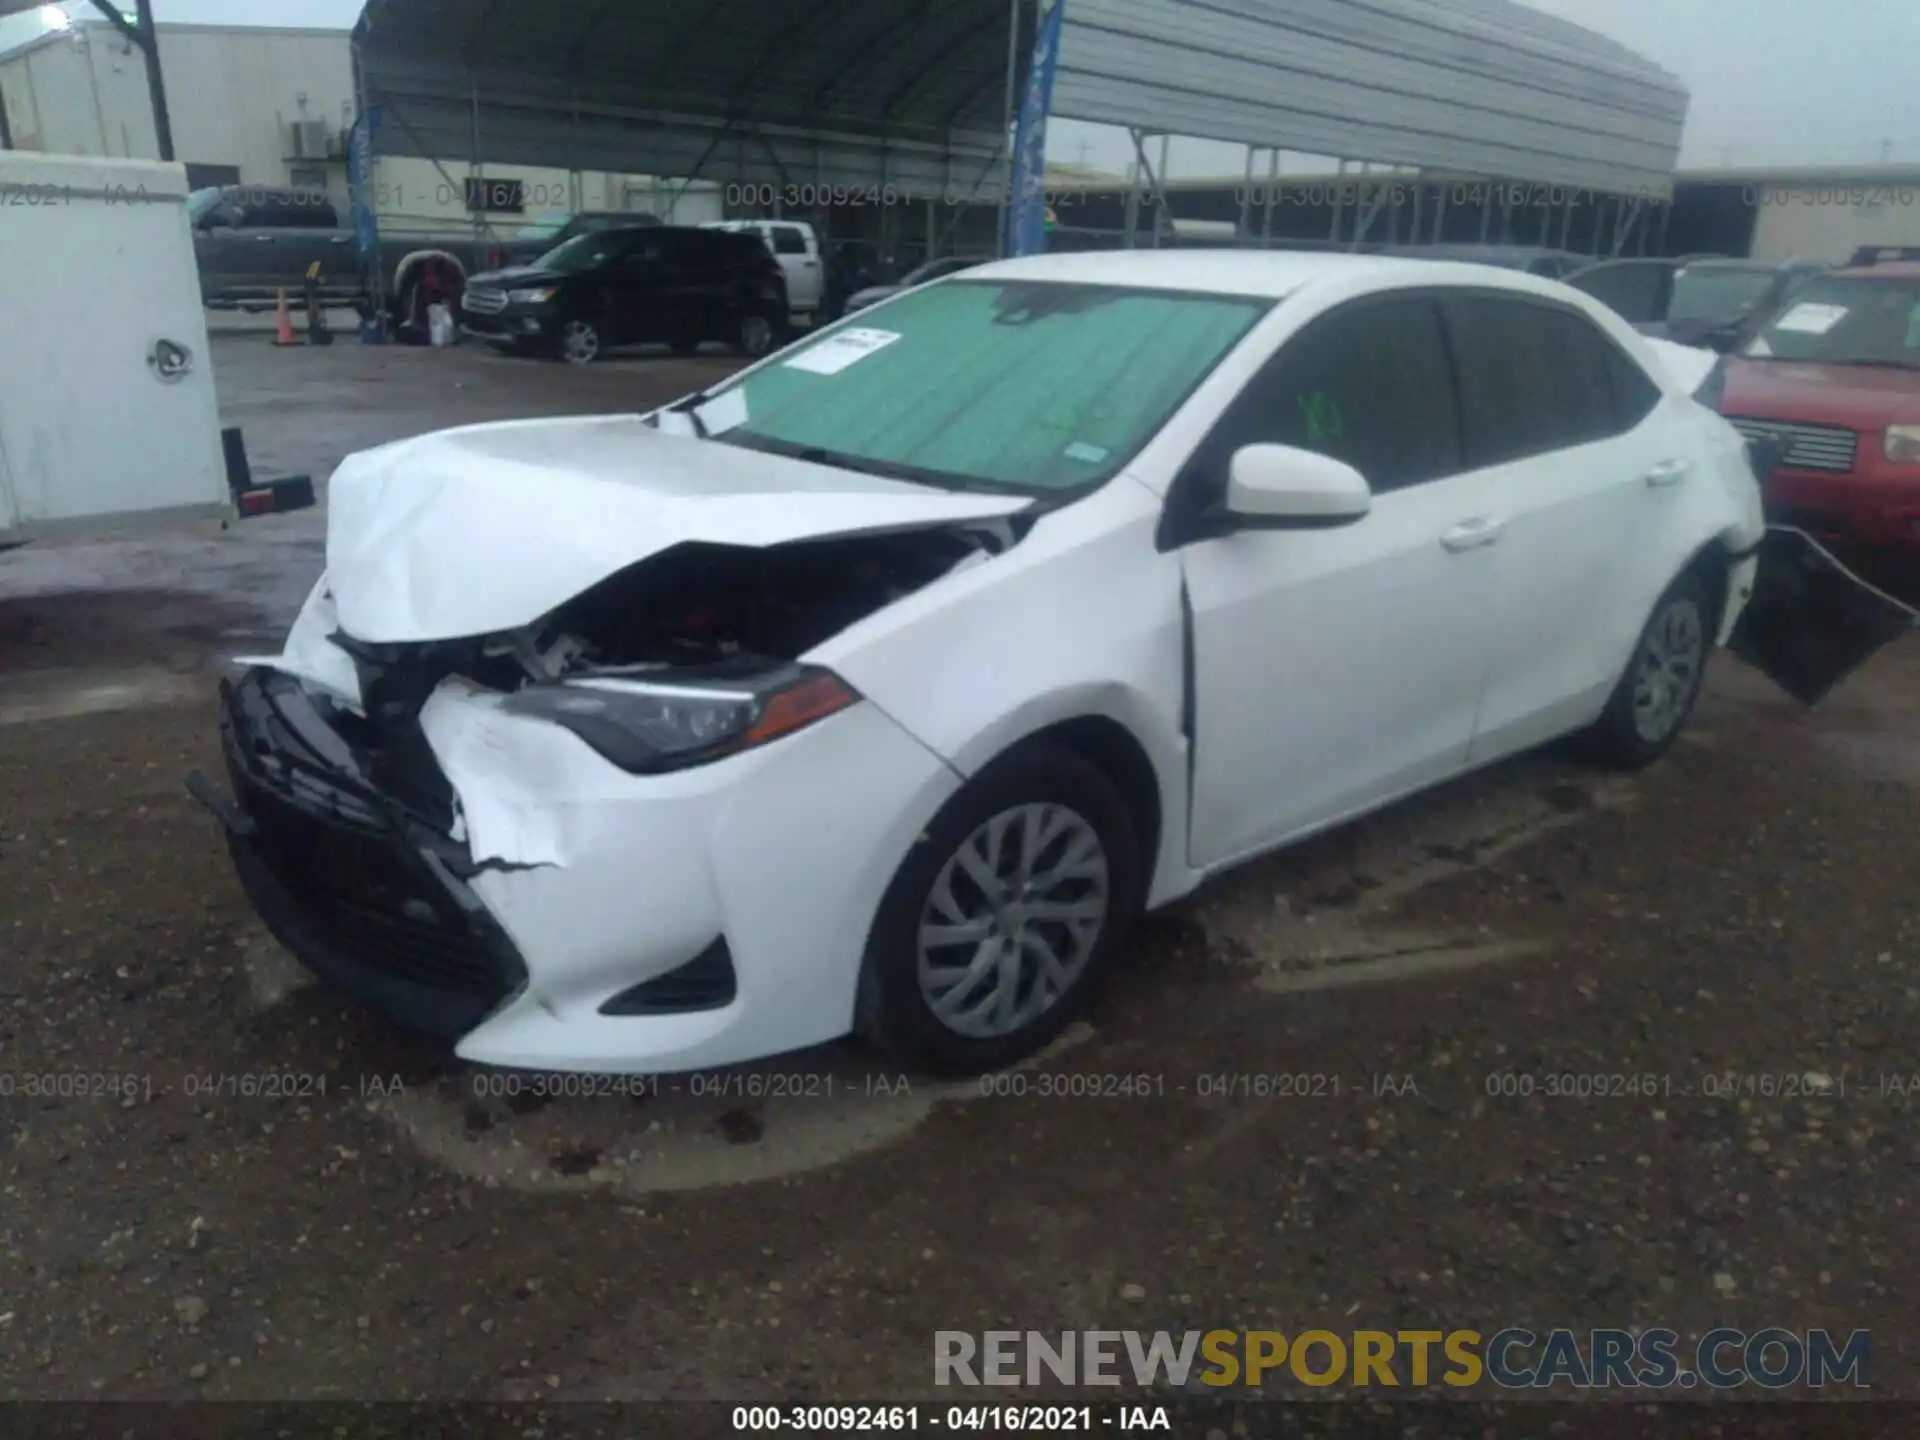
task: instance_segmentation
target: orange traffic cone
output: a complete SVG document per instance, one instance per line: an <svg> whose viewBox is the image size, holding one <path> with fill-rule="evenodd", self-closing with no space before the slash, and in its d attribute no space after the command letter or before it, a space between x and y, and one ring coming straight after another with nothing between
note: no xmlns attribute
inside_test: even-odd
<svg viewBox="0 0 1920 1440"><path fill-rule="evenodd" d="M278 290L276 346L296 346L301 344L293 330L287 293L284 287Z"/></svg>

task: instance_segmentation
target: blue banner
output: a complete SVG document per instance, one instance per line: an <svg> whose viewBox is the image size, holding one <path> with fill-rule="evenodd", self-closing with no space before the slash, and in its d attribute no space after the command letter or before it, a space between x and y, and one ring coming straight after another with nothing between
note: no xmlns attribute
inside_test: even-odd
<svg viewBox="0 0 1920 1440"><path fill-rule="evenodd" d="M368 107L354 125L349 139L348 180L353 226L363 267L376 259L378 252L377 217L373 190L374 144L378 126L378 107Z"/></svg>
<svg viewBox="0 0 1920 1440"><path fill-rule="evenodd" d="M1018 256L1043 253L1046 244L1045 139L1056 69L1065 0L1054 0L1038 21L1033 51L1015 137L1008 223L1008 254Z"/></svg>

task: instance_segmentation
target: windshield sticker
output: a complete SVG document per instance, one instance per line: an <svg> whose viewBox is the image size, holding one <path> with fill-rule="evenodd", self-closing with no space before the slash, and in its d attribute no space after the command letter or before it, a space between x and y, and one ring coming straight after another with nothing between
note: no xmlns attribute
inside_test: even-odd
<svg viewBox="0 0 1920 1440"><path fill-rule="evenodd" d="M902 338L899 333L869 328L854 328L839 332L810 347L784 363L784 367L824 375L836 374Z"/></svg>
<svg viewBox="0 0 1920 1440"><path fill-rule="evenodd" d="M1321 446L1342 436L1344 432L1343 419L1337 402L1328 392L1316 391L1300 397L1299 403L1306 425L1306 440L1309 447Z"/></svg>
<svg viewBox="0 0 1920 1440"><path fill-rule="evenodd" d="M1086 463L1100 463L1110 454L1109 448L1078 441L1069 444L1062 453L1066 458Z"/></svg>
<svg viewBox="0 0 1920 1440"><path fill-rule="evenodd" d="M1824 335L1834 327L1848 312L1846 306L1803 302L1794 306L1775 322L1773 328L1780 331Z"/></svg>
<svg viewBox="0 0 1920 1440"><path fill-rule="evenodd" d="M744 388L736 385L695 408L693 414L697 416L709 436L719 435L746 423L750 415Z"/></svg>

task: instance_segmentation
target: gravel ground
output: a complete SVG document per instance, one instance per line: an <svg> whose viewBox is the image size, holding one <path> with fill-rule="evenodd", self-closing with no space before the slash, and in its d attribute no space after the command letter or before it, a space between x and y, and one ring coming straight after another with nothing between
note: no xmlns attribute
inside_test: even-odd
<svg viewBox="0 0 1920 1440"><path fill-rule="evenodd" d="M0 988L0 1372L17 1399L924 1400L936 1330L1642 1326L1871 1329L1879 1394L1919 1397L1914 1176L1920 1167L1920 906L1920 644L1894 646L1811 715L1731 660L1720 663L1689 739L1653 771L1621 781L1554 753L1511 763L1227 878L1136 931L1131 955L1088 1020L1004 1096L890 1072L851 1046L652 1092L549 1100L513 1095L305 981L250 919L211 823L180 790L186 770L217 767L211 687L216 656L281 626L318 569L319 517L297 515L242 534L73 546L0 558ZM226 407L271 463L325 471L351 447L464 418L651 403L721 369L641 359L584 375L465 353L280 352L233 337L218 342ZM1549 1095L1557 1075L1637 1077L1599 1098ZM1257 1095L1271 1075L1314 1077L1308 1095ZM220 1088L220 1076L264 1076L275 1095ZM799 1097L756 1095L751 1075L782 1076ZM29 1096L36 1075L86 1092Z"/></svg>

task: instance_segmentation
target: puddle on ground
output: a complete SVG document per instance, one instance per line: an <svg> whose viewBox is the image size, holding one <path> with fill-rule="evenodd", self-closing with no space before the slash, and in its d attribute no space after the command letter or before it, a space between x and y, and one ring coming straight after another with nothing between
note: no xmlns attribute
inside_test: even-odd
<svg viewBox="0 0 1920 1440"><path fill-rule="evenodd" d="M1476 869L1555 830L1582 822L1595 812L1629 804L1634 793L1631 779L1569 770L1568 762L1540 754L1510 762L1395 806L1223 878L1189 903L1190 912L1206 932L1211 946L1251 970L1256 988L1273 992L1298 992L1407 979L1515 959L1538 949L1528 942L1483 933L1411 934L1381 921L1390 908L1433 883Z"/></svg>
<svg viewBox="0 0 1920 1440"><path fill-rule="evenodd" d="M913 1133L941 1101L962 1102L981 1096L980 1080L948 1081L895 1068L849 1043L731 1069L654 1077L586 1076L484 1069L460 1065L427 1083L406 1085L365 1100L369 1112L391 1126L419 1153L478 1184L550 1193L606 1188L634 1195L742 1185L821 1169L898 1142ZM262 1015L318 982L261 928L249 925L236 942L250 1010ZM1093 1027L1080 1022L1020 1068L1044 1065L1093 1037Z"/></svg>

